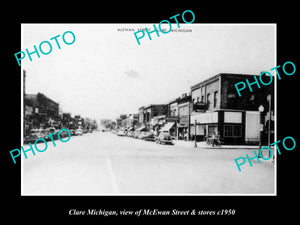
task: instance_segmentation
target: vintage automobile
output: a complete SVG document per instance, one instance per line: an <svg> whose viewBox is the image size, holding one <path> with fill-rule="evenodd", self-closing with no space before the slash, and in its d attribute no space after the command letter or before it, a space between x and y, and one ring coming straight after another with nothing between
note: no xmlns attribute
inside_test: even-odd
<svg viewBox="0 0 300 225"><path fill-rule="evenodd" d="M117 135L120 136L125 136L126 134L127 133L123 130L118 130Z"/></svg>
<svg viewBox="0 0 300 225"><path fill-rule="evenodd" d="M141 131L138 137L138 139L143 139L146 133L147 132L142 131L142 133Z"/></svg>
<svg viewBox="0 0 300 225"><path fill-rule="evenodd" d="M67 131L63 130L62 129L59 133L59 136L60 138L69 137L69 133Z"/></svg>
<svg viewBox="0 0 300 225"><path fill-rule="evenodd" d="M170 134L165 132L161 132L156 139L156 143L160 144L164 143L162 144L169 144L173 145L172 138Z"/></svg>
<svg viewBox="0 0 300 225"><path fill-rule="evenodd" d="M83 135L83 130L80 128L79 128L75 130L75 135L81 135L79 136Z"/></svg>
<svg viewBox="0 0 300 225"><path fill-rule="evenodd" d="M55 133L56 134L52 135L52 137L55 141L56 140L58 139L57 132L58 134L58 130L54 127L50 127L46 129L49 131L49 134ZM45 138L45 140L51 140L51 139L50 135L49 137Z"/></svg>
<svg viewBox="0 0 300 225"><path fill-rule="evenodd" d="M133 131L127 131L127 132L126 136L131 137L133 137L134 133Z"/></svg>
<svg viewBox="0 0 300 225"><path fill-rule="evenodd" d="M134 135L133 136L134 138L138 138L141 133L140 131L136 130L135 132L134 130Z"/></svg>
<svg viewBox="0 0 300 225"><path fill-rule="evenodd" d="M141 139L148 141L155 141L155 137L154 133L150 132L146 132L143 136L143 138Z"/></svg>
<svg viewBox="0 0 300 225"><path fill-rule="evenodd" d="M43 138L44 139L47 134L48 136L48 131L46 135L45 134L46 132L42 129L32 129L31 131L30 129L29 135L26 136L24 140L24 143L28 143L29 142L31 143L36 142L34 141L40 138Z"/></svg>

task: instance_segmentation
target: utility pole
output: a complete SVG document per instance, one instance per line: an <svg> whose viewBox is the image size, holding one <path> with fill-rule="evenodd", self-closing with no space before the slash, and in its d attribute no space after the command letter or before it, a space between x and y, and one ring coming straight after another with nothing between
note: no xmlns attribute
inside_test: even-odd
<svg viewBox="0 0 300 225"><path fill-rule="evenodd" d="M262 113L264 110L264 108L261 104L258 109L259 113L259 150L258 148L259 152L262 146L262 139L261 141L262 137L263 126L262 121Z"/></svg>
<svg viewBox="0 0 300 225"><path fill-rule="evenodd" d="M197 120L195 118L195 134L194 147L197 148L197 144L196 135L196 126Z"/></svg>
<svg viewBox="0 0 300 225"><path fill-rule="evenodd" d="M268 95L269 109L269 115L268 130L268 146L270 146L270 142L271 136L270 138L271 128L271 95L272 94ZM271 156L271 152L269 150L269 157Z"/></svg>

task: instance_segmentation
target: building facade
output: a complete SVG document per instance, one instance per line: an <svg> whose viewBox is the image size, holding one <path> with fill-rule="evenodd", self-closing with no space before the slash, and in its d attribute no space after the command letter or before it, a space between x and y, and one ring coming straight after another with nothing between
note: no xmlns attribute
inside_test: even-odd
<svg viewBox="0 0 300 225"><path fill-rule="evenodd" d="M29 131L30 129L51 126L53 126L53 123L58 122L60 121L59 112L59 104L49 98L43 94L42 93L39 93L35 94L25 94L24 105L24 113L25 119L24 117L25 129L25 136Z"/></svg>
<svg viewBox="0 0 300 225"><path fill-rule="evenodd" d="M145 106L139 108L139 119L138 119L140 127L145 127L145 131L146 129L148 131L153 130L153 126L151 123L152 118L156 117L157 116L166 115L168 111L168 105L166 104L153 104Z"/></svg>
<svg viewBox="0 0 300 225"><path fill-rule="evenodd" d="M190 140L190 115L192 111L191 95L184 94L179 100L178 98L178 114L177 133L177 138L180 140Z"/></svg>
<svg viewBox="0 0 300 225"><path fill-rule="evenodd" d="M219 134L225 144L233 144L250 143L257 144L259 141L261 128L260 121L263 125L263 134L266 127L267 121L262 121L260 117L265 118L266 112L268 108L269 104L267 96L271 96L271 103L274 98L274 85L264 86L260 88L253 86L253 91L247 90L243 91L243 95L239 97L234 85L238 82L245 82L246 78L250 81L254 80L254 75L232 74L220 73L191 87L191 99L193 107L190 118L190 132L192 139L196 139L199 141L205 141L206 139L214 134ZM261 113L257 110L261 105L264 106L265 111ZM271 112L274 116L274 104L271 104Z"/></svg>

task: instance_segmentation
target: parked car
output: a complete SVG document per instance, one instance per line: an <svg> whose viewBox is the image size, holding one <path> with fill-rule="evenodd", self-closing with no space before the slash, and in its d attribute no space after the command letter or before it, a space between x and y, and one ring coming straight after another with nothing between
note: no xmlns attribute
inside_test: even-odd
<svg viewBox="0 0 300 225"><path fill-rule="evenodd" d="M155 135L151 132L147 132L143 135L143 139L147 141L155 141Z"/></svg>
<svg viewBox="0 0 300 225"><path fill-rule="evenodd" d="M53 134L54 135L51 135L52 136L45 137L43 138L47 141L50 141L53 137L53 140L57 140L58 139L57 132L58 134L58 130L54 127L49 127L45 129L44 128L43 132L45 136L49 135L49 134ZM56 133L54 134L53 133Z"/></svg>
<svg viewBox="0 0 300 225"><path fill-rule="evenodd" d="M42 129L32 129L31 131L30 129L29 135L26 136L24 140L25 143L31 142L30 143L36 142L34 141L40 138L44 138L46 135L45 136L45 131Z"/></svg>
<svg viewBox="0 0 300 225"><path fill-rule="evenodd" d="M127 131L127 134L125 134L129 137L133 137L134 133L133 131Z"/></svg>
<svg viewBox="0 0 300 225"><path fill-rule="evenodd" d="M166 144L170 144L173 145L172 138L170 134L168 133L161 132L158 136L156 140L156 143L162 144L162 143Z"/></svg>
<svg viewBox="0 0 300 225"><path fill-rule="evenodd" d="M83 134L89 133L88 132L88 130L86 129L84 129L82 130Z"/></svg>
<svg viewBox="0 0 300 225"><path fill-rule="evenodd" d="M67 131L63 130L61 132L60 130L59 136L60 138L69 137L69 135Z"/></svg>
<svg viewBox="0 0 300 225"><path fill-rule="evenodd" d="M138 138L141 132L139 131L135 131L133 136L134 138Z"/></svg>
<svg viewBox="0 0 300 225"><path fill-rule="evenodd" d="M70 129L69 131L72 137L73 136L75 135L75 130L74 129Z"/></svg>
<svg viewBox="0 0 300 225"><path fill-rule="evenodd" d="M119 130L117 133L118 136L125 136L125 134L126 134L124 130Z"/></svg>
<svg viewBox="0 0 300 225"><path fill-rule="evenodd" d="M143 139L146 133L147 132L141 132L138 137L138 139Z"/></svg>
<svg viewBox="0 0 300 225"><path fill-rule="evenodd" d="M81 135L79 136L83 135L83 130L79 128L75 130L75 135Z"/></svg>

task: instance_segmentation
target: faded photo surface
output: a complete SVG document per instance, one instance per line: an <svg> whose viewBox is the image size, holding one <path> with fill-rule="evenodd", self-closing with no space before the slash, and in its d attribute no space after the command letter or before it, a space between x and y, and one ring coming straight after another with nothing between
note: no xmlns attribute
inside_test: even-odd
<svg viewBox="0 0 300 225"><path fill-rule="evenodd" d="M180 29L172 23L172 32L158 34L151 32L151 41L146 32L139 45L134 33L145 28L153 30L153 24L22 24L21 50L28 53L22 61L22 136L27 158L22 153L22 195L276 195L276 159L264 160L255 158L254 152L259 152L259 147L268 145L276 140L276 91L274 87L276 77L273 70L274 79L272 85L258 87L252 84L253 91L244 89L239 96L234 85L239 82L254 81L254 77L276 66L276 24L180 24ZM68 142L63 142L55 135L47 140L47 151L39 152L35 148L44 149L45 143L41 142L34 145L35 140L64 128L70 131L71 137ZM239 157L246 157L247 153L252 160L248 160L238 168L235 159ZM50 54L41 54L40 44L47 40L51 45L43 43L42 50ZM34 53L35 47L40 54ZM69 44L75 36L75 42Z"/></svg>

